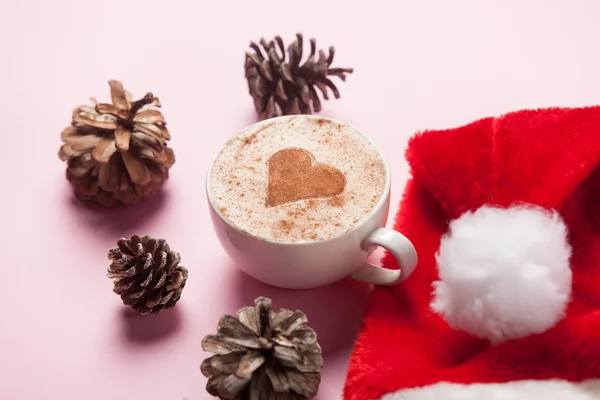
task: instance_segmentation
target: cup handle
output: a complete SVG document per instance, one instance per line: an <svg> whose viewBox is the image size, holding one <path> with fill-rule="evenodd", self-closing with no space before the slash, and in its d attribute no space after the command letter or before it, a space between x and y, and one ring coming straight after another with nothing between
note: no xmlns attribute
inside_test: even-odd
<svg viewBox="0 0 600 400"><path fill-rule="evenodd" d="M405 236L394 230L386 228L378 228L371 233L362 243L362 248L367 249L373 246L380 246L384 248L394 256L398 262L400 269L396 270L387 269L379 267L367 262L351 275L352 278L369 283L377 285L392 285L405 280L415 269L417 264L418 258L416 250L412 243Z"/></svg>

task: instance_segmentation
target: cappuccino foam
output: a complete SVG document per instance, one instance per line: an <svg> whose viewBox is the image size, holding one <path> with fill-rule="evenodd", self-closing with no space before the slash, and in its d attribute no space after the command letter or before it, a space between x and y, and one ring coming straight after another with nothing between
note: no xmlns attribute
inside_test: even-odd
<svg viewBox="0 0 600 400"><path fill-rule="evenodd" d="M213 204L222 215L241 230L258 237L277 242L309 242L329 239L350 231L358 223L373 209L380 199L386 187L386 172L384 162L375 146L354 127L313 116L298 116L290 118L267 120L249 127L229 141L215 159L209 176L209 189ZM268 198L275 198L274 193L269 196L269 191L279 190L277 198L284 202L269 203ZM297 181L299 187L293 187ZM287 175L289 182L284 181Z"/></svg>

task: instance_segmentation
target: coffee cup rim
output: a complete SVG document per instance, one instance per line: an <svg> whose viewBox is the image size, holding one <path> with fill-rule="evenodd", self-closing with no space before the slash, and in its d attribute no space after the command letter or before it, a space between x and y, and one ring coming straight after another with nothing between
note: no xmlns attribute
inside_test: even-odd
<svg viewBox="0 0 600 400"><path fill-rule="evenodd" d="M391 188L391 172L387 158L381 150L377 143L365 134L362 130L355 126L340 120L334 118L308 114L294 114L274 117L256 122L248 125L227 139L212 158L205 175L205 191L208 203L214 213L229 226L240 233L261 241L275 245L290 246L304 246L325 243L340 239L350 234L370 219L385 203L390 194ZM258 236L244 230L236 223L221 213L217 206L215 205L210 192L210 178L213 167L216 160L229 142L246 130L254 127L258 128L263 125L268 123L288 120L297 117L311 119L320 119L327 120L328 122L341 124L353 129L370 142L379 155L384 165L386 176L385 188L375 206L367 213L360 220L353 228L339 235L327 239L314 241L293 242L289 241L278 241Z"/></svg>

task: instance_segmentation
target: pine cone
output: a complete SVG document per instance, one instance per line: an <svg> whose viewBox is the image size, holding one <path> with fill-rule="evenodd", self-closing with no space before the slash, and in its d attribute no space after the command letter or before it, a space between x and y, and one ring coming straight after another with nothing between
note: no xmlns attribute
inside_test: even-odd
<svg viewBox="0 0 600 400"><path fill-rule="evenodd" d="M336 99L340 97L340 93L328 76L338 76L345 82L346 73L353 73L353 68L330 68L334 55L334 48L330 46L328 57L321 49L317 60L315 60L316 48L316 39L310 39L311 48L310 57L301 65L303 49L303 38L301 34L297 34L297 39L288 48L288 57L287 62L284 44L280 36L276 36L274 41L267 42L262 38L259 43L264 50L265 54L255 42L249 43L252 50L246 53L245 68L245 75L248 82L249 93L253 98L256 111L261 119L267 119L279 115L302 114L312 114L311 105L315 112L322 111L321 102L316 91L315 86L321 91L324 99L329 100L327 88L331 89Z"/></svg>
<svg viewBox="0 0 600 400"><path fill-rule="evenodd" d="M168 169L175 163L174 152L165 144L170 138L162 113L155 108L161 106L159 100L151 93L146 94L142 99L132 102L130 93L125 91L121 83L112 79L109 83L111 91L112 104L99 103L93 98L94 107L82 105L73 110L71 125L63 130L61 137L63 143L59 152L60 159L68 162L67 178L73 186L77 197L83 200L89 200L108 206L123 204L130 205L155 194L168 177Z"/></svg>
<svg viewBox="0 0 600 400"><path fill-rule="evenodd" d="M130 306L142 315L159 312L164 309L174 307L180 298L188 276L187 268L178 265L180 258L180 254L172 251L164 239L155 239L148 236L133 235L130 240L120 239L117 243L118 247L111 249L108 254L111 263L108 270L108 276L113 279L114 285L113 291L120 296L124 304Z"/></svg>
<svg viewBox="0 0 600 400"><path fill-rule="evenodd" d="M237 312L237 318L227 314L219 322L217 335L207 335L202 342L203 350L217 354L204 360L201 365L202 374L209 378L206 387L207 392L222 399L235 400L265 399L278 400L299 400L312 398L317 394L323 362L315 331L306 325L307 319L304 313L282 309L276 313L271 310L271 300L260 296L255 301L255 307L244 307Z"/></svg>

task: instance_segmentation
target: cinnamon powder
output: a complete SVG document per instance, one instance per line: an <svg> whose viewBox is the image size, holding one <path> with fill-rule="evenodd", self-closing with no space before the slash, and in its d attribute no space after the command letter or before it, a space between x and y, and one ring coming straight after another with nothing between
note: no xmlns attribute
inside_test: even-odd
<svg viewBox="0 0 600 400"><path fill-rule="evenodd" d="M315 164L313 155L304 149L294 148L288 148L279 151L272 155L268 163L268 177L267 206L274 206L309 198L331 197L342 193L346 185L346 177L336 168L329 165Z"/></svg>
<svg viewBox="0 0 600 400"><path fill-rule="evenodd" d="M259 129L248 137L244 138L244 143L247 145L254 143L257 137L260 133L274 125L274 121L270 123L266 124Z"/></svg>
<svg viewBox="0 0 600 400"><path fill-rule="evenodd" d="M336 207L343 207L343 206L345 203L344 199L340 196L335 196L331 198L330 198L328 202L329 205Z"/></svg>

